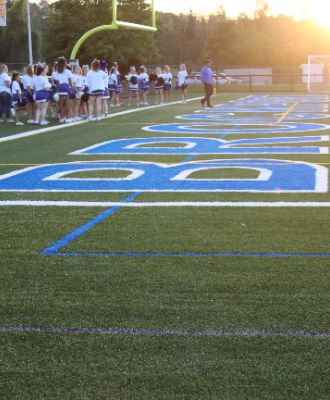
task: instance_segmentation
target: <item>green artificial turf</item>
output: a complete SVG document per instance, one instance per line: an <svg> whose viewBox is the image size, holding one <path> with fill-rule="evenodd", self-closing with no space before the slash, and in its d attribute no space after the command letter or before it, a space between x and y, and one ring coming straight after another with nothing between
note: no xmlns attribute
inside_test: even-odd
<svg viewBox="0 0 330 400"><path fill-rule="evenodd" d="M309 400L328 400L330 395L329 375L330 371L329 337L318 337L317 334L329 334L330 272L330 257L309 257L308 253L330 253L330 223L329 208L191 207L125 207L113 210L113 214L60 247L58 255L44 255L42 251L106 211L103 207L45 207L1 206L0 212L0 399L109 399L113 400L134 399ZM192 113L200 107L199 100L136 113L0 143L0 174L42 164L99 160L129 160L179 164L187 155L82 156L69 153L112 139L171 135L140 130L146 125L176 122L175 116ZM329 193L282 193L273 193L141 193L132 202L200 201L269 202L330 202ZM227 337L161 335L146 333L134 336L122 334L113 335L28 332L6 332L1 328L8 327L109 328L208 331L284 333L284 337L245 337L237 333ZM81 201L121 202L132 193L0 192L0 200ZM223 158L263 158L309 162L329 167L329 154L316 155L244 155L198 156L192 160ZM194 172L194 179L256 178L254 171L228 169ZM69 178L112 178L124 177L118 171L72 173ZM0 124L0 137L26 131L27 127L7 126ZM190 256L224 252L260 254L256 257ZM244 97L246 93L219 94L213 101L218 104ZM265 257L261 253L306 253L306 257ZM251 138L257 135L227 135L226 139ZM132 252L142 253L140 257L132 257ZM127 255L113 257L112 252ZM157 258L157 253L169 253ZM328 147L328 143L314 145Z"/></svg>

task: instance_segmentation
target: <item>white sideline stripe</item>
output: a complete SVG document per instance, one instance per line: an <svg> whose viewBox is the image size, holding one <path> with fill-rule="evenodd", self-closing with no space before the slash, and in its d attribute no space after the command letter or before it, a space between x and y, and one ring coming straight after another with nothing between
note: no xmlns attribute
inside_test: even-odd
<svg viewBox="0 0 330 400"><path fill-rule="evenodd" d="M71 201L44 201L22 200L5 200L0 202L0 207L13 206L27 206L40 207L44 206L49 207L103 207L107 208L112 207L129 207L133 208L144 207L278 207L330 207L330 202L221 202L215 201L207 202L191 202L187 201L167 202L133 202L129 203L121 202L115 202Z"/></svg>
<svg viewBox="0 0 330 400"><path fill-rule="evenodd" d="M49 132L79 125L87 123L91 121L85 120L69 123L54 126L30 131L17 134L0 138L0 143L19 139L40 134L42 133ZM182 101L175 102L158 105L146 106L146 107L129 110L122 111L117 113L111 114L105 117L102 117L101 120L113 118L120 116L151 109L165 107L182 103ZM195 98L189 99L186 101L189 102L201 99L203 97L199 97ZM95 122L97 121L92 121Z"/></svg>

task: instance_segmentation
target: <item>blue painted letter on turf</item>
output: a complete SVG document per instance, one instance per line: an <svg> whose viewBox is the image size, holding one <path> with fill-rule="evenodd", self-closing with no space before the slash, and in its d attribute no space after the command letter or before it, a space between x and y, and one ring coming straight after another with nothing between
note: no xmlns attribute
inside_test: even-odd
<svg viewBox="0 0 330 400"><path fill-rule="evenodd" d="M262 159L216 159L180 163L171 165L152 163L128 161L103 161L81 162L40 166L25 169L0 176L0 191L35 191L74 192L150 192L230 192L234 191L243 192L326 192L328 185L328 169L315 164L282 160ZM252 170L256 172L256 178L250 179L221 179L207 178L209 171L216 169L237 169L239 178L239 170ZM129 176L123 178L75 178L72 174L94 171L97 173L105 170L125 171ZM204 173L205 178L196 178L195 173Z"/></svg>

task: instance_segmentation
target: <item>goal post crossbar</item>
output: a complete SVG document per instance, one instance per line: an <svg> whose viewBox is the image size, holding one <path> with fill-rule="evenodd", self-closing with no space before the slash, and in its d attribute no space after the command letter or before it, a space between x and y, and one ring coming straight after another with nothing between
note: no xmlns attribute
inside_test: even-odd
<svg viewBox="0 0 330 400"><path fill-rule="evenodd" d="M76 59L77 54L82 44L91 36L99 32L109 30L117 30L121 28L126 29L130 29L148 31L153 32L157 31L156 24L155 4L155 0L151 0L151 26L139 24L121 21L117 21L117 10L118 0L112 0L112 23L108 25L104 25L96 27L86 32L83 36L79 38L74 47L70 55L70 59Z"/></svg>

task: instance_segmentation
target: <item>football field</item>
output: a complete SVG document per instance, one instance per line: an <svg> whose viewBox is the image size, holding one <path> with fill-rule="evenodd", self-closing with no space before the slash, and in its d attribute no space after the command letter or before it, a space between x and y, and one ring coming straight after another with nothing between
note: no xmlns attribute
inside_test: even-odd
<svg viewBox="0 0 330 400"><path fill-rule="evenodd" d="M212 399L231 400L246 399L325 400L330 398L330 301L330 242L329 147L330 123L329 96L298 93L220 94L213 98L214 108L202 108L198 97L188 101L142 108L121 107L99 122L79 122L59 126L52 124L44 129L0 124L0 266L1 280L0 345L0 399Z"/></svg>

